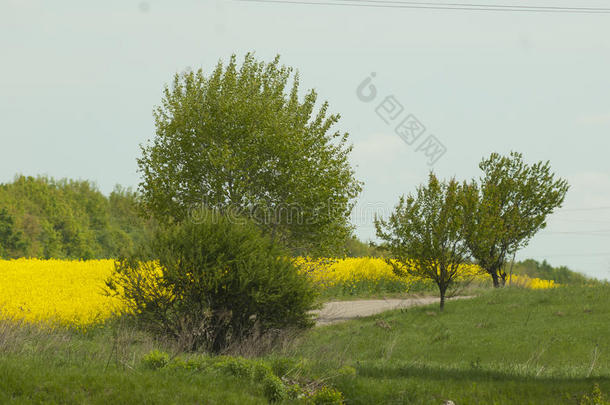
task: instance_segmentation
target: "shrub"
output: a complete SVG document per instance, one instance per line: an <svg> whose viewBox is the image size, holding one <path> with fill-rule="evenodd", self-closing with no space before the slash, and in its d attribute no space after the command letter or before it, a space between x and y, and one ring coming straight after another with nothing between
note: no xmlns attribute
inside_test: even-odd
<svg viewBox="0 0 610 405"><path fill-rule="evenodd" d="M120 296L143 323L155 332L175 338L185 350L205 349L217 353L248 338L255 333L262 334L290 327L301 328L313 325L309 311L313 306L315 295L314 287L304 275L300 274L286 252L265 235L251 221L231 219L210 211L198 218L198 223L187 222L169 225L155 231L150 242L135 255L118 261L114 273L106 283L110 291Z"/></svg>
<svg viewBox="0 0 610 405"><path fill-rule="evenodd" d="M344 404L343 396L341 392L332 388L324 387L314 393L310 398L311 403L315 405L339 405Z"/></svg>
<svg viewBox="0 0 610 405"><path fill-rule="evenodd" d="M604 399L604 396L598 384L596 383L593 388L591 395L585 395L580 399L579 405L610 405L610 401Z"/></svg>
<svg viewBox="0 0 610 405"><path fill-rule="evenodd" d="M281 379L273 374L268 374L262 379L263 392L266 398L271 402L276 402L285 399L287 395L287 391L285 386Z"/></svg>
<svg viewBox="0 0 610 405"><path fill-rule="evenodd" d="M304 398L306 395L306 393L301 386L297 383L293 383L287 387L287 397L290 399L295 400Z"/></svg>
<svg viewBox="0 0 610 405"><path fill-rule="evenodd" d="M253 364L247 360L242 358L237 358L229 357L222 360L215 364L214 368L221 370L231 375L241 378L249 379L253 377Z"/></svg>
<svg viewBox="0 0 610 405"><path fill-rule="evenodd" d="M252 377L255 382L262 382L267 375L272 374L273 374L273 372L270 367L265 364L261 362L256 362L253 366L253 370Z"/></svg>
<svg viewBox="0 0 610 405"><path fill-rule="evenodd" d="M162 351L157 350L153 350L143 357L143 362L145 366L149 368L154 370L162 368L169 364L169 355Z"/></svg>

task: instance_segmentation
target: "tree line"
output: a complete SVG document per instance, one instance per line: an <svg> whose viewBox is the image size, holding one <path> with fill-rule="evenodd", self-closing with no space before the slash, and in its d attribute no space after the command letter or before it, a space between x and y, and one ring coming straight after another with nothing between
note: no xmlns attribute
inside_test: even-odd
<svg viewBox="0 0 610 405"><path fill-rule="evenodd" d="M0 184L0 258L9 259L23 257L35 258L86 259L117 258L123 252L132 248L145 237L148 221L138 214L137 193L130 189L118 186L106 197L92 182L84 180L58 180L43 176L34 177L18 175L12 183Z"/></svg>

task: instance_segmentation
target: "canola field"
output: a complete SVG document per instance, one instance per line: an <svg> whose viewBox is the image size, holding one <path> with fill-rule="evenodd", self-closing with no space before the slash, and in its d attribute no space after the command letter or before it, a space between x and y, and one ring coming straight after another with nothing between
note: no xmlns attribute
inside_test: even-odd
<svg viewBox="0 0 610 405"><path fill-rule="evenodd" d="M0 259L0 318L21 320L53 326L58 325L81 329L101 323L125 310L119 299L105 295L105 280L111 276L114 268L114 260L67 261L62 260L18 259L8 261ZM379 293L429 290L434 292L434 286L429 282L407 277L398 277L383 259L375 258L322 259L316 260L298 258L296 262L304 273L318 286L321 292L328 291L339 294L355 294L361 292ZM553 281L544 280L512 275L511 284L527 288L555 288ZM481 274L477 266L469 265L460 270L460 281L475 280L483 283L488 281L489 276Z"/></svg>
<svg viewBox="0 0 610 405"><path fill-rule="evenodd" d="M105 279L110 276L114 268L114 260L72 261L62 260L18 259L9 261L0 261L0 317L24 320L37 323L58 324L65 326L83 327L102 322L122 309L119 299L104 296Z"/></svg>

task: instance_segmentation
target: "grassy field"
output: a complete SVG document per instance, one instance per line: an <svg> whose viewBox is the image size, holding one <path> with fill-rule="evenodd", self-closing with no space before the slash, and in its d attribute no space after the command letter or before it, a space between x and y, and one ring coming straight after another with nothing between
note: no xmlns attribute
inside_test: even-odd
<svg viewBox="0 0 610 405"><path fill-rule="evenodd" d="M61 331L41 331L34 327L14 325L4 321L0 326L0 404L204 404L229 404L233 403L258 404L268 403L260 389L254 383L239 380L221 371L195 372L191 370L173 369L153 370L143 364L142 358L155 347L171 351L171 347L118 322L83 335L79 332Z"/></svg>
<svg viewBox="0 0 610 405"><path fill-rule="evenodd" d="M256 361L267 365L287 381L298 381L302 385L324 383L341 391L347 404L440 404L449 399L458 404L578 404L583 395L591 392L596 382L608 398L610 390L610 286L567 287L545 290L511 288L483 291L475 299L449 302L444 313L439 313L436 305L389 312L366 318L314 329L302 335L281 349ZM5 322L0 325L0 403L17 404L59 403L82 404L114 403L183 404L266 403L264 385L231 369L213 366L214 359L173 352L171 345L156 340L119 321L83 334L61 330L49 332ZM141 360L153 349L162 349L176 357L165 367L153 371ZM194 358L206 359L197 367L171 366Z"/></svg>
<svg viewBox="0 0 610 405"><path fill-rule="evenodd" d="M597 383L607 393L610 389L610 289L606 287L569 287L546 290L506 289L486 292L471 300L451 302L442 314L434 307L422 307L384 313L371 317L313 330L303 337L292 354L317 360L315 368L322 375L340 365L353 366L357 372L355 377L338 377L335 382L336 387L343 392L350 404L433 404L452 399L456 404L577 404L579 398Z"/></svg>

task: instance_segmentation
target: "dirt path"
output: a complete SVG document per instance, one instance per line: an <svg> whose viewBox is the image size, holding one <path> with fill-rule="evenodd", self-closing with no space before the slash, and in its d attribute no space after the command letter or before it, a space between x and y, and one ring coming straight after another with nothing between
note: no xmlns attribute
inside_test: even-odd
<svg viewBox="0 0 610 405"><path fill-rule="evenodd" d="M378 313L390 310L438 303L439 297L414 297L416 298L398 299L358 300L354 301L336 301L325 303L322 309L314 311L317 315L316 326L332 324L360 317L370 316ZM470 296L460 296L451 298L451 300L470 298Z"/></svg>

